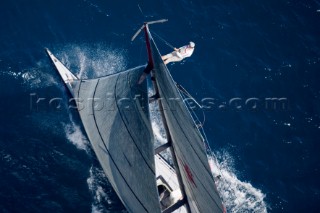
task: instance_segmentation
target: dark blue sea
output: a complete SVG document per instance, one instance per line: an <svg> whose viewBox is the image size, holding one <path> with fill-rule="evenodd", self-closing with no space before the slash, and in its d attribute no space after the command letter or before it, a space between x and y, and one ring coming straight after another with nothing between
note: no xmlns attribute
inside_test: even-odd
<svg viewBox="0 0 320 213"><path fill-rule="evenodd" d="M150 26L152 31L161 37L154 37L162 54L173 51L161 38L177 48L191 41L196 43L194 54L180 63L173 63L168 66L175 80L185 88L198 101L205 104L205 129L212 150L220 161L219 169L223 174L219 189L229 212L320 212L320 83L320 2L316 0L259 1L159 0L149 1L53 0L5 0L0 3L0 174L0 212L127 212L108 182L89 144L76 111L68 109L69 95L44 50L46 46L75 74L90 78L124 70L146 63L147 57L142 34L132 43L131 38L144 21L167 18L170 22Z"/></svg>

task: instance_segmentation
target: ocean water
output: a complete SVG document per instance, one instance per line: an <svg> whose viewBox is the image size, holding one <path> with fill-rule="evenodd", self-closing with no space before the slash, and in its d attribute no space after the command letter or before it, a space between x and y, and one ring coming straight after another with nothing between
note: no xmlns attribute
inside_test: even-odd
<svg viewBox="0 0 320 213"><path fill-rule="evenodd" d="M127 1L71 0L67 1L13 0L0 2L0 114L0 212L127 212L104 175L84 133L77 112L67 108L68 93L44 51L46 46L79 77L86 78L101 76L146 63L146 52L142 35L132 43L131 37L144 21L168 18L170 22L151 26L151 30L177 48L192 40L197 44L192 58L168 66L175 80L186 88L194 98L205 105L205 129L214 157L209 159L215 173L223 176L217 184L229 212L319 212L320 206L319 138L320 134L320 73L320 2L315 0L305 1L217 1L199 0ZM153 125L157 142L164 140L163 131L155 113ZM154 37L162 54L172 50L160 39ZM60 98L56 101L50 102L53 98ZM201 111L198 118L203 119Z"/></svg>

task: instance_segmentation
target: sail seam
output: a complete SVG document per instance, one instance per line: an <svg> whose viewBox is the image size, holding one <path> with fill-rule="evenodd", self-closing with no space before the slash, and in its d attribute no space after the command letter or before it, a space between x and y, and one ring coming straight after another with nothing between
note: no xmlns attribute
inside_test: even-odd
<svg viewBox="0 0 320 213"><path fill-rule="evenodd" d="M214 181L212 177L212 173L209 172L204 164L201 159L199 155L193 146L183 130L183 129L177 120L177 119L173 112L173 117L176 121L176 122L181 130L182 130L182 133L188 142L189 145L192 149L198 158L201 164L205 169L205 170L209 176L213 183L214 185ZM219 202L218 204L217 202L207 189L202 183L197 175L193 172L195 175L195 176L203 188L211 199L215 204L215 205L219 210L223 211L222 207L221 209ZM195 198L194 201L198 207L199 210L199 205ZM168 100L164 97L166 96L162 96L164 100L168 103ZM184 177L185 180L186 178L184 172L181 172ZM195 197L194 193L191 192L193 190L189 190L190 192L191 193L192 193L193 197ZM163 95L163 91L161 89L161 87L159 87L159 89ZM214 194L215 193L219 197L215 190ZM189 188L191 188L190 185ZM213 188L214 190L216 189L214 188ZM173 144L175 144L174 142ZM174 145L173 147L175 147Z"/></svg>
<svg viewBox="0 0 320 213"><path fill-rule="evenodd" d="M204 167L206 171L209 175L210 176L212 177L212 175L211 171L208 170L202 161L198 153L190 142L188 138L187 138L185 133L181 127L179 123L180 122L176 122L178 123L180 128L182 131L184 135L188 140L187 140L189 144L193 150L196 154L198 158L199 158L201 163ZM173 81L172 77L167 69L166 68L166 72L163 74L167 74L169 75L169 79ZM161 97L164 99L165 99L166 103L169 103L165 96L162 95ZM161 88L161 87L158 86L158 87L161 92L161 94L165 94L164 93ZM172 114L174 117L176 121L178 120L177 119L173 112ZM174 89L177 91L178 90L176 86L174 84ZM182 101L182 98L180 94L178 92L178 98L179 96ZM187 111L190 115L190 112L188 110ZM181 107L180 106L181 111L183 111ZM168 106L170 105L168 104L167 104ZM158 85L158 82L157 83ZM200 148L201 150L201 147Z"/></svg>
<svg viewBox="0 0 320 213"><path fill-rule="evenodd" d="M212 176L211 172L208 170L202 161L199 155L193 146L190 142L189 138L188 138L183 130L183 128L181 128L181 126L177 120L176 116L175 116L173 112L172 114L179 126L182 131L183 134L187 140L189 145L190 145L194 152L200 160L201 164L202 164L206 171L209 175L210 176ZM166 103L169 103L167 99L163 96L162 97L164 100L165 98ZM163 94L163 91L159 88L160 89L162 94ZM167 104L168 106L170 105L168 104Z"/></svg>
<svg viewBox="0 0 320 213"><path fill-rule="evenodd" d="M97 87L100 79L98 79L96 86L94 90L93 98L92 100L92 104L93 118L100 137L102 142L103 143L105 148L107 152L110 157L111 160L121 176L124 181L127 185L130 190L137 200L146 211L147 212L148 212L147 208L146 208L134 192L132 188L130 186L127 181L124 177L119 168L115 162L111 154L108 149L102 136L96 120L94 108L94 100ZM120 74L119 76L116 78L119 78Z"/></svg>
<svg viewBox="0 0 320 213"><path fill-rule="evenodd" d="M193 150L196 155L200 161L202 165L212 181L214 185L214 180L211 171L208 171L207 167L205 166L196 150L195 149L192 145L189 139L186 135L173 112L172 114L183 134L186 139L187 139L188 143ZM211 195L204 186L201 181L199 181L200 183L219 209L223 211L223 210L220 206ZM172 77L166 67L165 65L165 71L164 69L163 75L168 75L168 77L167 78L173 82L174 82ZM159 56L159 51L153 41L153 45L154 45L156 50ZM174 84L173 93L175 90L178 91L177 87ZM164 94L160 87L158 85L158 87L162 94ZM162 96L166 101L168 104L168 100L164 97L166 96ZM181 96L178 92L178 98L179 96L181 100L182 98ZM190 116L190 113L188 109L186 109L189 114ZM216 193L219 198L219 194L215 192L215 195ZM200 179L195 175L198 180L200 180ZM181 107L180 109L183 111L183 110ZM159 84L158 80L157 83L158 84ZM192 122L193 120L191 116ZM160 68L159 70L161 70Z"/></svg>
<svg viewBox="0 0 320 213"><path fill-rule="evenodd" d="M201 159L198 154L194 148L191 144L189 140L188 141L188 142L200 160L200 161L204 167L206 171L209 175L210 176L212 177L212 175L210 171L208 171L206 167L201 160ZM173 82L174 82L172 77L169 72L166 66L165 67L165 73L162 74L168 75L168 79L172 81ZM159 55L160 55L159 51L154 42L152 38L151 38L158 54ZM177 88L174 83L174 88L177 92L178 90ZM164 97L166 96L160 96L165 99L168 104L168 100ZM163 92L159 86L158 85L159 90L161 90L162 95L163 93ZM178 91L178 96L182 99L181 95L180 95ZM190 115L190 113L187 108L187 111ZM185 135L186 138L186 135L182 129L184 135ZM177 119L174 115L176 122L177 120ZM155 83L159 84L158 82ZM182 130L181 126L180 127Z"/></svg>
<svg viewBox="0 0 320 213"><path fill-rule="evenodd" d="M191 147L194 151L194 152L198 157L201 163L204 167L205 168L206 168L204 164L201 160L201 159L195 150L190 141L189 138L188 138L183 130L183 129L179 123L178 121L177 123L183 134L186 139ZM199 182L207 193L218 207L218 208L222 210L219 205L211 195L207 189L200 180L200 178L198 177L196 172L195 172L190 168L193 172L193 173L198 180ZM212 175L207 169L205 169L209 174L211 180L214 181L214 180L212 177L211 179ZM172 114L176 121L177 121L177 119L174 113L172 113ZM173 143L173 146L178 146L177 144Z"/></svg>
<svg viewBox="0 0 320 213"><path fill-rule="evenodd" d="M116 102L116 104L119 114L127 131L131 138L138 151L145 162L146 164L154 175L155 175L155 173L151 167L148 163L143 154L142 153L142 152L136 143L136 140L135 142L134 138L131 133L125 121L125 119L122 114L117 101ZM118 76L116 81L115 88L115 100L118 100L117 99L117 93L116 95L117 89L117 83L119 79L119 76ZM128 74L127 75L128 77Z"/></svg>

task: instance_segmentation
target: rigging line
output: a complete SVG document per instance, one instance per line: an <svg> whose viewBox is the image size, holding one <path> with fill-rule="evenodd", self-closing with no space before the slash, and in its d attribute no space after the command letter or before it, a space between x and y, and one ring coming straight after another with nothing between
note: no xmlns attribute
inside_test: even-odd
<svg viewBox="0 0 320 213"><path fill-rule="evenodd" d="M175 49L175 47L168 42L159 35L153 31L152 30L152 34L153 34L166 44L168 46L173 49ZM149 31L151 31L150 29Z"/></svg>
<svg viewBox="0 0 320 213"><path fill-rule="evenodd" d="M145 16L139 4L138 3L138 7L142 15L145 17Z"/></svg>
<svg viewBox="0 0 320 213"><path fill-rule="evenodd" d="M200 128L202 129L204 125L206 119L205 115L204 110L200 107L202 109L203 121L201 122L199 118L195 112L192 108L192 105L191 107L190 103L187 102L188 107L190 108L192 113L194 117L199 123L200 126L197 126L199 130ZM195 101L194 99L193 101Z"/></svg>
<svg viewBox="0 0 320 213"><path fill-rule="evenodd" d="M192 97L190 93L188 93L186 89L181 85L176 83L176 85L180 91L184 93L187 97L191 98L199 107L200 108L202 109L203 107L195 100L196 99Z"/></svg>
<svg viewBox="0 0 320 213"><path fill-rule="evenodd" d="M199 128L199 129L201 133L204 138L204 142L205 140L207 154L211 157L213 157L213 159L215 162L217 166L218 174L225 180L227 180L223 173L222 172L221 166L216 155L212 149L211 148L209 144L209 142L205 132L204 131L203 127L201 128ZM231 182L229 182L227 187L232 193L233 191L231 187ZM199 122L199 120L197 116L193 110L191 110L196 118L197 118ZM224 199L220 196L222 200ZM204 111L203 112L204 114Z"/></svg>
<svg viewBox="0 0 320 213"><path fill-rule="evenodd" d="M191 112L194 117L201 125L200 127L197 126L200 132L201 129L203 131L201 131L205 136L205 133L203 129L203 128L205 121L205 113L202 106L198 103L196 101L181 85L177 84L176 84L179 89L182 93L180 94L184 97L182 98L187 97L193 98L191 99L196 102L196 103L202 110L203 118L203 122L200 122L200 120L196 113L195 112L190 105L189 101L185 103L189 106L187 107L190 108ZM182 87L184 90L183 92L181 89ZM209 147L207 143L208 148ZM188 97L187 95L188 93Z"/></svg>
<svg viewBox="0 0 320 213"><path fill-rule="evenodd" d="M175 114L172 114L173 117L176 121L178 125L176 126L180 127L181 132L182 130L182 135L185 136L186 141L188 142L190 147L194 150L194 152L200 161L201 164L205 167L199 155L195 149L195 147L190 143L189 136L188 138L185 132L177 120L177 118ZM205 169L206 173L207 171L209 175L213 178L212 170L209 167L209 170ZM179 92L179 89L178 91L182 98L183 94ZM164 101L168 102L168 101L164 96ZM218 196L221 198L220 194L218 192ZM161 93L162 93L162 91L158 92ZM191 118L193 121L193 122L195 121ZM190 113L189 109L188 112ZM207 158L207 153L206 156ZM170 110L169 111L170 113ZM207 143L207 140L206 141Z"/></svg>
<svg viewBox="0 0 320 213"><path fill-rule="evenodd" d="M202 109L203 119L202 123L200 120L188 102L187 103L192 112L192 114L196 117L197 121L202 125L200 126L204 126L204 124L206 120L205 113L202 106L195 100L196 99L192 97L182 85L176 83L177 88L181 91L182 95L183 93L185 97L191 98L200 109Z"/></svg>
<svg viewBox="0 0 320 213"><path fill-rule="evenodd" d="M227 180L225 176L222 172L221 166L216 155L212 150L209 144L208 138L207 137L205 133L203 128L199 128L199 129L201 133L204 138L204 143L205 141L207 155L211 157L212 159L216 164L217 170L218 170L218 174L225 180ZM231 186L231 182L229 182L226 188L227 188L234 194L232 189ZM219 197L224 201L225 201L221 195L219 193Z"/></svg>
<svg viewBox="0 0 320 213"><path fill-rule="evenodd" d="M198 128L204 138L204 143L205 141L207 155L208 155L213 158L217 166L218 174L225 180L227 180L223 173L222 172L221 166L216 155L212 150L209 144L208 138L207 137L204 131L203 127L199 128ZM190 105L191 104L187 103L192 112L196 119L200 122L199 118L197 116L194 111L195 110L192 110ZM230 181L227 187L232 193L233 191L231 187L231 183ZM219 193L219 197L223 200L224 200L221 196ZM205 116L204 110L202 110L202 111Z"/></svg>
<svg viewBox="0 0 320 213"><path fill-rule="evenodd" d="M187 135L184 129L178 121L178 119L176 115L172 113L171 113L173 117L176 121L177 122L177 126L180 127L181 133L182 131L182 134L185 138L189 145L196 155L200 161L203 166L205 167L205 166L201 160L201 157L200 157L198 152L196 151L197 147L193 145L192 144L190 139ZM212 174L211 170L209 171L206 169L204 170L210 174ZM166 101L166 102L168 106L168 101L164 96L164 99L162 100ZM192 117L191 118L191 119L194 124L194 121ZM189 113L191 112L187 109L187 110ZM180 106L179 108L182 110L182 109ZM171 112L171 110L168 111ZM191 116L190 113L189 115ZM160 93L162 93L161 91ZM198 143L197 145L199 145Z"/></svg>
<svg viewBox="0 0 320 213"><path fill-rule="evenodd" d="M226 179L222 172L221 166L216 155L212 150L209 144L208 138L207 137L204 131L203 126L200 127L202 128L198 128L204 138L204 139L206 146L207 153L214 159L217 165L217 168L220 175L225 179ZM191 107L189 103L187 101L187 104L191 110L192 113L197 121L201 123L198 117L195 112ZM203 124L205 121L205 115L204 110L202 110L204 118ZM185 92L183 93L186 97L186 93L190 95L192 99L192 97L185 89ZM230 182L228 188L230 188L231 183ZM183 88L180 84L179 86L180 86ZM179 87L177 88L181 89Z"/></svg>

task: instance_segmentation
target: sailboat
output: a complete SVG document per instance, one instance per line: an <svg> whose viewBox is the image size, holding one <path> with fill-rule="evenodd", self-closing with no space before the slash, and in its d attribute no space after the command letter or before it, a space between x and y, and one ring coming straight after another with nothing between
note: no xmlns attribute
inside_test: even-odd
<svg viewBox="0 0 320 213"><path fill-rule="evenodd" d="M158 105L161 118L165 131L167 140L165 144L154 148L154 136L150 120L149 103L151 99L148 95L147 80L137 83L145 70L145 65L95 79L79 79L69 70L46 48L46 51L71 94L77 106L83 126L93 149L110 183L127 210L134 213L150 212L155 213L183 212L194 213L198 212L205 213L213 212L218 213L226 211L216 186L208 161L203 138L188 108L184 102L177 86L163 60L149 29L150 24L166 22L165 20L145 22L132 39L144 30L148 59L148 66L151 70L149 79L152 83L155 94L151 97ZM171 152L172 162L168 162L161 154L164 150Z"/></svg>

